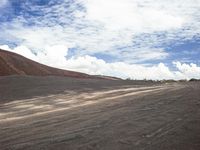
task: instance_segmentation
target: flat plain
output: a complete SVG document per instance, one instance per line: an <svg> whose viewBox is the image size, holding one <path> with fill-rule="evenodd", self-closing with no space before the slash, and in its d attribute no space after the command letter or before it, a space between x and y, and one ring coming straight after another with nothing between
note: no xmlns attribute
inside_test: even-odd
<svg viewBox="0 0 200 150"><path fill-rule="evenodd" d="M126 81L120 80L116 81L91 79L78 79L62 77L56 77L11 76L7 77L0 77L0 150L134 150L200 150L200 82L176 82L167 84L141 81Z"/></svg>

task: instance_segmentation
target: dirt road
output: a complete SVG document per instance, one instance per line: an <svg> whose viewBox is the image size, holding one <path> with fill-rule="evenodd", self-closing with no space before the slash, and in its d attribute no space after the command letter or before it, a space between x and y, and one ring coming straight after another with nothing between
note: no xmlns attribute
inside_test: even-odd
<svg viewBox="0 0 200 150"><path fill-rule="evenodd" d="M111 88L98 91L98 90L81 92L73 90L66 93L55 94L27 99L12 101L0 104L0 150L134 150L200 150L200 83L176 83L175 84L148 86L142 86L138 87L129 85L122 88Z"/></svg>

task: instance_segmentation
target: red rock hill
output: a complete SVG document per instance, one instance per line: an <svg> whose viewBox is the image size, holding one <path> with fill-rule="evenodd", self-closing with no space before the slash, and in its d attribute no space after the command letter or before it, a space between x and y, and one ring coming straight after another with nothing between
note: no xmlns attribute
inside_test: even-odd
<svg viewBox="0 0 200 150"><path fill-rule="evenodd" d="M51 76L49 75L56 76L64 76L68 77L85 78L97 78L97 77L82 73L71 71L59 69L47 66L36 62L22 56L15 53L10 52L3 50L0 49L0 76L15 75L24 75L43 76Z"/></svg>

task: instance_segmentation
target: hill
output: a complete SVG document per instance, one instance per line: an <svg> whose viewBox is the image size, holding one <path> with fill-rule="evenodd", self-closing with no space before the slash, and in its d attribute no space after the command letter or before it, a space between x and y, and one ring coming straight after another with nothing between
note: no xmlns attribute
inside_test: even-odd
<svg viewBox="0 0 200 150"><path fill-rule="evenodd" d="M55 68L44 65L29 59L15 53L3 50L0 49L0 76L17 75L23 75L42 76L63 76L67 77L84 78L98 78L95 76L90 75L83 73L65 70Z"/></svg>

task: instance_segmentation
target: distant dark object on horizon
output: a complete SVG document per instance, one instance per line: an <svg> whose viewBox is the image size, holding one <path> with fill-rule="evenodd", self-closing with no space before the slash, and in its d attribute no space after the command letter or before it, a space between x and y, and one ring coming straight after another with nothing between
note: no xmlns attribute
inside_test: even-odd
<svg viewBox="0 0 200 150"><path fill-rule="evenodd" d="M193 82L200 81L200 79L197 79L193 78L188 81Z"/></svg>

